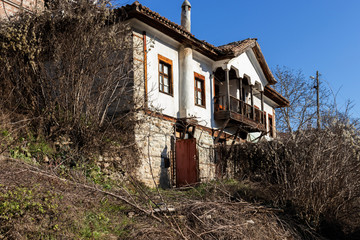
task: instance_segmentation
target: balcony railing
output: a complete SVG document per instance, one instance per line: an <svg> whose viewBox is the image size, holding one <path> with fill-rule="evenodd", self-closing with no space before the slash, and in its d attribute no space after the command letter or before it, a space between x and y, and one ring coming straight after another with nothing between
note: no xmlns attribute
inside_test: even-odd
<svg viewBox="0 0 360 240"><path fill-rule="evenodd" d="M227 105L226 96L217 96L214 98L215 104L215 112L225 111L229 111L232 113L238 114L248 119L260 124L265 125L266 123L266 117L264 112L259 109L248 104L243 101L236 98L232 96L230 96L230 106L228 109Z"/></svg>

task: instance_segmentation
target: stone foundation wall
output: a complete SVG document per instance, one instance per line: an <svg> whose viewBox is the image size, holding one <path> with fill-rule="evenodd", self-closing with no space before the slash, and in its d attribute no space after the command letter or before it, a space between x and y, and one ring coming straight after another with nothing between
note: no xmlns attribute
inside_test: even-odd
<svg viewBox="0 0 360 240"><path fill-rule="evenodd" d="M195 132L195 137L197 141L197 146L199 165L199 177L201 182L208 181L216 178L216 176L215 172L216 166L215 162L216 160L214 146L214 142L213 138L209 132L201 129L202 128L197 128Z"/></svg>
<svg viewBox="0 0 360 240"><path fill-rule="evenodd" d="M174 165L175 157L175 146L176 142L174 125L175 121L164 119L160 117L145 114L138 117L144 118L142 124L135 128L135 138L141 152L140 155L140 165L137 171L137 176L139 180L143 182L148 186L152 187L159 186L163 188L169 188L176 184L174 172L175 174L176 172ZM216 177L215 170L215 156L213 146L213 139L210 133L201 129L197 128L195 132L195 136L197 144L196 148L197 148L199 167L199 177L202 182L211 180Z"/></svg>
<svg viewBox="0 0 360 240"><path fill-rule="evenodd" d="M157 185L164 188L169 188L172 182L171 167L166 167L166 161L171 160L174 149L174 131L173 122L160 119L160 118L151 116L146 114L143 114L138 116L142 119L143 123L139 124L135 129L135 139L138 145L140 152L140 165L137 171L137 176L140 181L144 182L147 186L154 187Z"/></svg>

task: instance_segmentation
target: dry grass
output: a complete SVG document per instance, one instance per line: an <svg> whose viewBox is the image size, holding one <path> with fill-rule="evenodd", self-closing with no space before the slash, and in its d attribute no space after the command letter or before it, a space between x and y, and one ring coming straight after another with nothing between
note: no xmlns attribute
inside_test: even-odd
<svg viewBox="0 0 360 240"><path fill-rule="evenodd" d="M232 197L235 184L210 183L186 190L173 190L163 191L159 194L128 179L128 184L121 183L113 184L111 189L105 189L101 186L94 184L79 171L71 170L65 178L52 169L31 165L15 159L1 159L0 164L0 192L4 193L18 189L27 189L32 191L30 202L35 202L43 205L43 211L27 207L18 199L20 208L25 211L8 219L1 218L0 236L5 239L36 239L52 237L58 239L158 239L307 239L295 228L295 224L288 223L282 215L281 211L254 204ZM157 213L153 211L160 205L165 206L172 206L177 210L173 212L163 211Z"/></svg>

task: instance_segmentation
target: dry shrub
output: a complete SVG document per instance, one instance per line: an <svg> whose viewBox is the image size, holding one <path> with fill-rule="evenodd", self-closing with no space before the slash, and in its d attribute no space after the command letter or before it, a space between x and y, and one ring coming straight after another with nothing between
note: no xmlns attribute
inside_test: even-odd
<svg viewBox="0 0 360 240"><path fill-rule="evenodd" d="M283 207L305 221L311 226L319 229L322 226L337 225L345 233L353 232L360 227L360 137L359 132L351 125L337 122L327 128L320 130L310 130L299 132L286 138L269 142L261 142L257 144L247 143L233 147L231 154L231 161L234 166L231 170L240 178L249 178L256 181L260 181L263 185L263 189L272 190L272 201L274 205Z"/></svg>
<svg viewBox="0 0 360 240"><path fill-rule="evenodd" d="M179 190L170 190L162 192L160 198L162 202L160 206L164 211L155 215L161 218L163 224L156 224L149 222L132 231L130 237L138 239L247 239L321 239L318 235L304 226L282 215L282 210L265 207L244 201L238 198L234 198L234 193L240 184L236 181L220 182L216 181L200 185L194 188L183 189ZM174 208L175 212L167 212L165 207ZM147 195L152 198L155 202L159 202L153 194Z"/></svg>
<svg viewBox="0 0 360 240"><path fill-rule="evenodd" d="M49 7L38 15L21 14L9 21L0 22L0 108L4 109L13 114L21 115L28 125L27 131L36 137L44 136L47 141L57 142L61 137L68 139L72 147L78 155L109 150L109 146L125 146L131 153L126 156L134 156L136 152L133 136L131 132L135 123L134 113L142 108L141 102L135 105L133 75L131 34L130 29L127 25L117 19L109 6L109 0L99 1L94 6L93 1L85 0L76 1L66 0L49 1ZM121 158L118 151L114 149L113 154Z"/></svg>
<svg viewBox="0 0 360 240"><path fill-rule="evenodd" d="M189 204L183 207L183 213L186 217L186 225L185 232L191 233L190 229L203 239L296 239L295 234L293 234L285 228L281 229L281 221L277 218L275 213L270 209L255 206L245 202L237 202L231 203L219 202L199 202Z"/></svg>

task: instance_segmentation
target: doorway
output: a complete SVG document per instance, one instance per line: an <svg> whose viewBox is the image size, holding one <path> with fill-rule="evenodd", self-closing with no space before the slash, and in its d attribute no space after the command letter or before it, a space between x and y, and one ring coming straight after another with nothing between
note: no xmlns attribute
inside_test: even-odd
<svg viewBox="0 0 360 240"><path fill-rule="evenodd" d="M176 186L179 187L183 186L192 185L198 182L199 177L198 176L198 164L196 146L196 141L195 137L190 139L178 139L176 142Z"/></svg>

